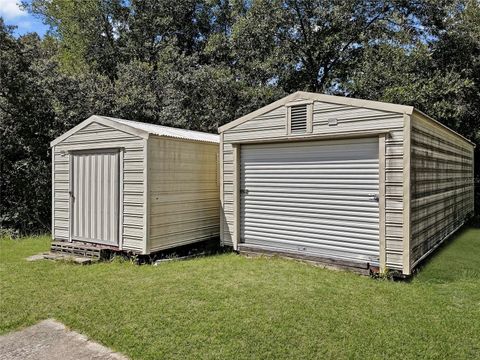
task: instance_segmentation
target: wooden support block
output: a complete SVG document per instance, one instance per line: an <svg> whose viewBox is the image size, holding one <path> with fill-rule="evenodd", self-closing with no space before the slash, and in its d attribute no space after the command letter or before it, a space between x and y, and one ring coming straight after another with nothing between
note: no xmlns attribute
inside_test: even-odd
<svg viewBox="0 0 480 360"><path fill-rule="evenodd" d="M83 257L75 257L74 259L75 263L83 265L91 264L92 263L92 259L91 258Z"/></svg>

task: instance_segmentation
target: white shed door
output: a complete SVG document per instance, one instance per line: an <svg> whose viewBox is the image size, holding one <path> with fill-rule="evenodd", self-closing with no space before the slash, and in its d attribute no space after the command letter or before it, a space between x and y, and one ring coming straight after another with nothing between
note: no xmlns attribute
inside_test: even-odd
<svg viewBox="0 0 480 360"><path fill-rule="evenodd" d="M119 233L119 151L101 150L103 151L80 152L72 153L72 170L71 193L72 224L71 225L72 239L111 245L118 245Z"/></svg>
<svg viewBox="0 0 480 360"><path fill-rule="evenodd" d="M378 139L367 139L282 143L241 146L241 242L251 247L260 247L272 250L292 252L339 259L377 262L379 257L379 208L378 204L379 178Z"/></svg>

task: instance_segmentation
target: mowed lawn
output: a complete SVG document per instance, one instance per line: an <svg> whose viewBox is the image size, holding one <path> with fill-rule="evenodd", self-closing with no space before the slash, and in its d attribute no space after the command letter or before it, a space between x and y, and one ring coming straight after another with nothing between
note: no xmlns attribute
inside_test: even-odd
<svg viewBox="0 0 480 360"><path fill-rule="evenodd" d="M480 229L470 227L442 248L411 282L396 282L373 279L350 273L323 269L299 262L277 258L248 259L234 254L226 254L153 266L138 266L128 262L117 261L86 266L46 261L27 263L25 257L49 249L49 238L0 239L0 332L4 333L30 325L46 318L55 318L72 328L134 359L301 359L323 358L394 359L480 359Z"/></svg>

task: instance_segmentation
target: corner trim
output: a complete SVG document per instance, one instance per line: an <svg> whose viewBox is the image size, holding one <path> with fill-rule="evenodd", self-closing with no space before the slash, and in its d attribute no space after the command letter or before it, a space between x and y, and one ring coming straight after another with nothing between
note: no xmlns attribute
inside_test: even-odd
<svg viewBox="0 0 480 360"><path fill-rule="evenodd" d="M118 222L118 246L119 250L123 250L123 222L124 200L124 148L119 148L119 154L118 152L119 160L119 190L118 217L119 215Z"/></svg>
<svg viewBox="0 0 480 360"><path fill-rule="evenodd" d="M404 156L403 173L403 233L403 274L410 275L412 267L411 260L411 216L410 212L411 208L411 135L412 125L411 116L407 114L404 114L404 147L403 152Z"/></svg>
<svg viewBox="0 0 480 360"><path fill-rule="evenodd" d="M72 200L73 188L73 178L74 174L73 173L74 169L73 162L73 158L72 153L68 152L69 170L69 197L68 201L69 213L69 221L68 230L69 228L68 240L71 244L72 239L73 215L73 204Z"/></svg>
<svg viewBox="0 0 480 360"><path fill-rule="evenodd" d="M52 215L51 224L51 237L53 241L55 238L55 147L53 146L51 150L51 157L52 155L51 162L52 162L51 167L51 202L52 200L51 207L51 217Z"/></svg>
<svg viewBox="0 0 480 360"><path fill-rule="evenodd" d="M238 250L238 246L240 242L240 210L241 212L240 185L241 181L240 176L240 158L241 154L240 152L241 146L238 144L233 144L233 153L234 175L234 179L233 177L234 184L233 188L234 192L233 196L234 198L234 230L232 240L234 250Z"/></svg>
<svg viewBox="0 0 480 360"><path fill-rule="evenodd" d="M223 132L220 136L219 162L220 194L220 245L224 247L224 223L225 219L224 202L224 150L224 143L223 139L224 135Z"/></svg>
<svg viewBox="0 0 480 360"><path fill-rule="evenodd" d="M143 250L143 254L150 254L149 248L150 244L150 222L149 218L150 212L150 183L149 178L150 174L149 167L149 143L148 138L144 140L144 186L144 235Z"/></svg>
<svg viewBox="0 0 480 360"><path fill-rule="evenodd" d="M386 166L385 162L386 154L385 144L386 136L385 134L380 134L379 137L379 254L380 272L383 273L386 271L387 256L386 251L386 227L385 223L386 217L386 202L385 197L386 193L385 182L386 175L385 170Z"/></svg>

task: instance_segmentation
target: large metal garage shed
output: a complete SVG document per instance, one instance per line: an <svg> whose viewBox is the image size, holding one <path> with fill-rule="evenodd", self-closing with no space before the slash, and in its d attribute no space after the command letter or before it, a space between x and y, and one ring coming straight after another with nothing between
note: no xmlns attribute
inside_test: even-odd
<svg viewBox="0 0 480 360"><path fill-rule="evenodd" d="M241 251L279 254L313 260L326 261L361 269L397 270L407 275L446 238L460 227L474 210L473 164L474 144L411 106L407 106L303 92L297 92L219 128L221 149L221 243Z"/></svg>
<svg viewBox="0 0 480 360"><path fill-rule="evenodd" d="M52 167L52 235L54 240L97 244L141 254L146 254L219 236L219 220L218 135L100 116L92 116L50 143L53 156Z"/></svg>

